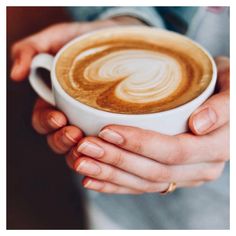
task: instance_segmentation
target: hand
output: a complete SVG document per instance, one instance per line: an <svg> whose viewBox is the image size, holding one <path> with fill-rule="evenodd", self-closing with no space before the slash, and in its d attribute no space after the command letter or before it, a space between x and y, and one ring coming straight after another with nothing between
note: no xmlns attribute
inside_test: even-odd
<svg viewBox="0 0 236 236"><path fill-rule="evenodd" d="M116 17L116 18L91 22L75 23L62 23L53 25L33 35L23 39L15 43L12 48L12 58L14 63L12 68L11 75L12 80L17 81L23 80L27 77L32 59L36 54L45 52L53 54L57 53L57 51L69 41L78 36L87 32L92 31L96 29L108 27L113 26L125 25L130 24L134 25L143 24L142 22L135 18L131 17Z"/></svg>
<svg viewBox="0 0 236 236"><path fill-rule="evenodd" d="M173 136L164 135L159 133L138 128L118 125L110 125L106 127L99 133L99 137L87 137L82 139L77 146L73 148L67 156L67 162L70 167L76 171L86 176L82 183L85 187L96 191L108 193L121 193L138 194L146 192L161 192L166 190L171 182L176 182L178 187L189 187L198 186L206 182L217 179L221 174L224 168L225 162L229 160L229 62L227 58L221 57L216 59L218 70L218 93L214 95L199 108L194 112L189 120L189 126L192 132Z"/></svg>
<svg viewBox="0 0 236 236"><path fill-rule="evenodd" d="M116 17L112 19L91 22L75 23L63 23L54 25L47 28L14 44L12 48L13 67L11 73L11 78L16 81L22 81L27 77L32 59L35 54L45 52L54 54L65 44L72 39L77 36L96 29L113 26L126 25L138 25L143 23L137 19L128 16L126 17ZM53 151L59 154L64 154L74 146L83 136L82 131L76 127L67 125L67 119L65 115L51 106L41 99L38 99L33 110L32 121L32 125L37 132L41 134L47 134L47 140L49 145Z"/></svg>
<svg viewBox="0 0 236 236"><path fill-rule="evenodd" d="M67 118L63 113L58 111L48 103L41 99L37 99L36 103L33 110L32 120L32 124L35 130L40 134L47 134L47 140L49 145L54 152L59 154L63 154L70 150L83 136L83 132L78 128L74 126L67 125Z"/></svg>

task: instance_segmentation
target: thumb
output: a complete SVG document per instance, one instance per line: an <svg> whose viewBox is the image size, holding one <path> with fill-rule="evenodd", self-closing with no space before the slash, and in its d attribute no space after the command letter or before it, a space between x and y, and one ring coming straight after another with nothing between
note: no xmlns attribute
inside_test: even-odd
<svg viewBox="0 0 236 236"><path fill-rule="evenodd" d="M217 87L218 93L212 96L192 114L189 120L189 127L194 134L199 135L203 135L209 133L214 130L226 124L229 120L229 67L230 69L229 59L225 57L216 57L217 73Z"/></svg>

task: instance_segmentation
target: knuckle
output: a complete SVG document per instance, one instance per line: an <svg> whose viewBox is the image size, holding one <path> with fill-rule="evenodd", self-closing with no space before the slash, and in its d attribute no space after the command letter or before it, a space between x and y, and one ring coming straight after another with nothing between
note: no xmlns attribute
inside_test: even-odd
<svg viewBox="0 0 236 236"><path fill-rule="evenodd" d="M176 137L177 142L174 142L171 144L171 148L170 148L166 158L166 164L171 165L181 164L185 162L186 162L187 156L183 142L178 138Z"/></svg>
<svg viewBox="0 0 236 236"><path fill-rule="evenodd" d="M113 182L116 178L117 174L116 171L111 168L110 167L107 171L107 173L104 178L106 178L104 179L110 182Z"/></svg>
<svg viewBox="0 0 236 236"><path fill-rule="evenodd" d="M114 154L114 157L112 158L111 165L115 166L119 166L119 167L123 166L124 160L124 158L122 152L118 150L116 150Z"/></svg>
<svg viewBox="0 0 236 236"><path fill-rule="evenodd" d="M142 143L141 139L134 138L133 140L134 140L133 144L132 145L132 151L136 153L143 153L142 147Z"/></svg>
<svg viewBox="0 0 236 236"><path fill-rule="evenodd" d="M153 169L155 170L150 170L147 174L146 179L150 181L157 181L159 179L160 175L157 169Z"/></svg>
<svg viewBox="0 0 236 236"><path fill-rule="evenodd" d="M158 166L156 166L147 173L147 179L150 181L156 182L158 181L162 182L160 181L169 181L171 178L171 173L169 169L169 168L162 167Z"/></svg>
<svg viewBox="0 0 236 236"><path fill-rule="evenodd" d="M172 173L170 169L168 168L166 168L162 167L161 169L160 167L160 172L159 181L170 181L172 178Z"/></svg>
<svg viewBox="0 0 236 236"><path fill-rule="evenodd" d="M182 153L182 151L178 148L177 147L176 151L172 152L169 153L166 159L165 163L169 165L177 165L183 163L184 163L185 159L185 158Z"/></svg>

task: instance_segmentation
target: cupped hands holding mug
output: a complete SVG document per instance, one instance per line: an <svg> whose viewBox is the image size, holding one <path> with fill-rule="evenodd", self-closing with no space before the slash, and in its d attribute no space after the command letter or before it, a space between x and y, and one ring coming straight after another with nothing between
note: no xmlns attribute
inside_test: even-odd
<svg viewBox="0 0 236 236"><path fill-rule="evenodd" d="M84 187L97 191L111 193L132 193L137 194L147 192L161 192L166 190L171 182L176 182L178 187L190 187L199 185L207 181L214 180L221 175L225 163L229 158L229 72L229 62L227 58L219 57L216 61L218 69L217 93L210 98L199 108L192 115L189 121L189 127L191 132L173 136L164 135L159 133L138 128L115 125L110 125L102 129L97 137L83 137L83 132L77 127L68 125L66 116L39 98L35 106L32 119L33 126L40 134L47 134L47 139L50 147L57 153L66 154L66 159L69 166L76 171L86 176L83 182ZM137 19L126 17L112 20L78 24L79 23L58 24L19 42L13 48L13 54L14 64L11 75L12 79L19 81L27 76L32 58L36 54L42 52L56 53L62 46L76 36L98 28L123 24L142 24Z"/></svg>

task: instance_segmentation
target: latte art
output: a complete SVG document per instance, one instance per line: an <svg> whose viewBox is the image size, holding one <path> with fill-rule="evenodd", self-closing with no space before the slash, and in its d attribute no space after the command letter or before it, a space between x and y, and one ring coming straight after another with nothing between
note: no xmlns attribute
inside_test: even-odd
<svg viewBox="0 0 236 236"><path fill-rule="evenodd" d="M89 65L84 71L84 78L94 83L99 82L121 81L117 85L114 92L116 97L127 102L144 103L157 101L173 93L177 88L181 81L181 74L180 67L177 61L170 57L161 53L144 50L132 49L128 50L126 49L111 53L97 60Z"/></svg>
<svg viewBox="0 0 236 236"><path fill-rule="evenodd" d="M167 37L166 42L153 39L153 32L149 32L152 42L149 42L142 34L138 37L122 36L121 31L113 29L114 33L109 37L100 33L100 38L92 35L86 40L71 46L66 50L58 60L56 70L58 81L66 92L75 99L90 106L101 110L118 113L135 114L140 114L158 112L173 108L181 105L195 98L206 88L210 81L212 70L208 57L196 46L190 45L182 39L183 49L179 46L169 47L168 42L172 41ZM177 38L181 36L171 35ZM196 55L188 55L191 52ZM93 41L93 36L97 39ZM186 51L186 46L190 51Z"/></svg>

